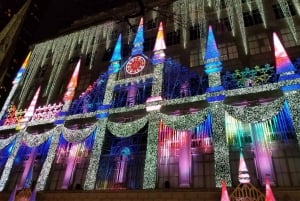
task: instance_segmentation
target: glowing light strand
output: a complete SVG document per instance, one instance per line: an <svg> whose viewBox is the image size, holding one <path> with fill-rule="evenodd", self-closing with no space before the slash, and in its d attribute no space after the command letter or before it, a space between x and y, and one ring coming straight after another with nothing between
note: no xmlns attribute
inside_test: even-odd
<svg viewBox="0 0 300 201"><path fill-rule="evenodd" d="M235 30L234 19L233 12L234 14L233 4L232 0L225 0L225 4L228 18L229 19L230 27L231 27L233 36L235 36Z"/></svg>
<svg viewBox="0 0 300 201"><path fill-rule="evenodd" d="M263 5L263 4L262 0L255 0L257 7L262 18L263 24L266 29L266 19L264 10Z"/></svg>
<svg viewBox="0 0 300 201"><path fill-rule="evenodd" d="M244 21L243 12L241 1L242 0L233 0L234 6L235 4L235 9L237 16L238 21L241 34L243 43L244 49L246 56L248 53L248 46L245 27Z"/></svg>
<svg viewBox="0 0 300 201"><path fill-rule="evenodd" d="M291 32L295 41L297 42L298 38L297 40L297 34L295 26L288 3L286 0L277 0L279 4L285 18L289 26Z"/></svg>

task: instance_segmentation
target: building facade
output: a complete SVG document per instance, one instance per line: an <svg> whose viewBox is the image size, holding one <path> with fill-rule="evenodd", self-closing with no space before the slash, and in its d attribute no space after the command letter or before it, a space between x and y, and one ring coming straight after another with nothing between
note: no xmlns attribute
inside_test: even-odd
<svg viewBox="0 0 300 201"><path fill-rule="evenodd" d="M114 20L92 25L34 45L13 82L13 88L1 111L0 144L0 191L8 192L18 188L34 187L36 191L63 190L161 189L213 189L221 186L222 180L226 180L227 186L239 186L243 175L250 178L251 183L259 188L264 187L267 180L273 187L295 189L300 187L300 164L299 90L300 84L299 73L300 7L297 1L279 0L275 2L258 1L196 1L180 0L176 1L161 1L160 7L145 1L143 16L126 15L126 7L131 13L132 5L127 3L122 9L126 20ZM116 10L99 15L103 20L105 15L121 14ZM245 161L247 171L239 169L241 158ZM80 24L98 21L91 17Z"/></svg>

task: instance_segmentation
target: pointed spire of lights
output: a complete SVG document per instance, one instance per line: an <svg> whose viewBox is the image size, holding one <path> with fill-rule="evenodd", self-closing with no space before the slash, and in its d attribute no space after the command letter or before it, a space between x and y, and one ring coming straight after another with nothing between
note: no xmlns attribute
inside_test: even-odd
<svg viewBox="0 0 300 201"><path fill-rule="evenodd" d="M77 64L70 80L67 86L67 90L64 95L63 100L64 102L71 101L73 98L75 94L75 90L77 86L79 72L81 59L80 58Z"/></svg>
<svg viewBox="0 0 300 201"><path fill-rule="evenodd" d="M206 50L205 55L205 72L208 74L221 71L222 67L222 64L220 60L220 54L218 50L214 35L213 32L212 27L210 24L209 28L207 40Z"/></svg>
<svg viewBox="0 0 300 201"><path fill-rule="evenodd" d="M266 180L266 190L265 201L276 201L276 200L273 194L270 184L269 180Z"/></svg>
<svg viewBox="0 0 300 201"><path fill-rule="evenodd" d="M119 71L120 67L120 62L119 62L121 59L122 58L121 53L121 34L120 34L116 43L115 46L110 62L111 62L111 65L109 67L109 73L111 73L109 74L116 73Z"/></svg>
<svg viewBox="0 0 300 201"><path fill-rule="evenodd" d="M220 201L230 201L230 200L227 189L225 180L223 178L222 183L222 192Z"/></svg>
<svg viewBox="0 0 300 201"><path fill-rule="evenodd" d="M19 82L22 77L23 73L24 73L28 63L31 53L30 51L27 56L22 65L17 73L17 74L14 80L13 79L13 84L15 84Z"/></svg>
<svg viewBox="0 0 300 201"><path fill-rule="evenodd" d="M24 121L27 122L28 122L33 115L34 113L37 102L40 92L41 86L39 86L29 106L24 116Z"/></svg>
<svg viewBox="0 0 300 201"><path fill-rule="evenodd" d="M143 18L141 18L139 26L133 43L133 47L132 49L131 56L138 55L138 54L142 54L143 52L144 35L143 30Z"/></svg>
<svg viewBox="0 0 300 201"><path fill-rule="evenodd" d="M152 58L152 63L155 64L161 63L164 62L165 56L164 50L166 49L166 45L164 40L164 36L163 25L161 21L160 23L156 39L154 48L153 50L154 54Z"/></svg>
<svg viewBox="0 0 300 201"><path fill-rule="evenodd" d="M250 183L250 177L248 169L246 164L244 158L242 151L240 153L239 167L239 171L238 171L239 173L238 178L239 182L244 184L245 183Z"/></svg>
<svg viewBox="0 0 300 201"><path fill-rule="evenodd" d="M287 75L291 75L295 73L293 72L296 70L289 57L287 54L287 53L279 39L278 35L274 32L273 34L273 38L275 55L276 73L280 75L280 80L285 80Z"/></svg>

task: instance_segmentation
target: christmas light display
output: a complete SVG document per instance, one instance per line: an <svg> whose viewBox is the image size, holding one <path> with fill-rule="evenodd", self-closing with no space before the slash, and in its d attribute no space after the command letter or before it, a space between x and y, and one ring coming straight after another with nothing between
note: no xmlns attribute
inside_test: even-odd
<svg viewBox="0 0 300 201"><path fill-rule="evenodd" d="M47 190L46 182L51 181L53 165L65 164L60 183L55 189L72 189L77 182L86 190L105 189L146 189L161 188L165 181L169 181L172 187L198 187L193 176L196 170L193 157L199 155L211 154L211 183L204 187L222 187L222 200L229 200L224 179L232 186L232 173L230 163L231 148L250 146L255 156L257 179L262 183L266 178L275 183L275 174L271 157L272 145L278 142L289 143L295 136L299 139L299 125L293 125L299 120L299 95L295 92L299 88L292 88L288 91L280 90L287 86L299 86L300 79L296 76L278 81L274 77L274 67L268 65L251 69L239 70L221 76L222 64L212 29L209 25L205 55L205 71L207 75L200 76L166 56L164 51L166 48L162 23L160 23L151 60L143 54L143 19L141 19L133 44L131 55L124 63L121 54L121 34L118 38L108 69L76 99L74 99L81 59L78 61L63 98L65 104L49 104L56 90L54 86L46 86L46 95L49 91L46 105L35 109L37 92L25 115L25 121L33 120L27 124L28 130L14 131L13 136L0 140L0 150L6 156L4 169L0 181L0 192L6 185L14 163L23 155L19 152L25 147L32 149L20 180L21 186L36 173L32 172L37 147L49 142L49 147L41 165L35 191ZM36 68L46 63L46 52L51 55L51 63L54 67L49 79L56 85L67 59L76 58L76 47L80 48L80 53L84 54L97 49L97 37L107 40L113 27L110 23L109 27L93 27L46 42L37 44L32 54L33 58L29 65ZM205 24L205 13L194 13L211 5L212 1L191 1L185 0L183 4L178 4L176 8L185 23L191 18L193 23L200 21ZM276 68L278 75L289 75L296 72L294 67L276 34L274 34ZM259 100L255 106L246 104L239 106L231 105L229 99L240 96L277 90L282 93L271 101L264 102ZM233 0L226 0L225 4L232 28L239 23L245 49L246 34L242 27L243 20L234 21L233 14L242 19L242 4ZM128 77L119 75L133 57L142 59L145 63L139 67L138 72L131 73L127 70ZM249 184L250 178L245 160L241 151L239 170L239 180L241 184ZM174 176L172 171L169 176L163 175L175 157L178 170L177 180L170 181L164 179ZM85 158L89 158L84 180L76 180L75 171L79 164L84 164ZM32 133L34 126L53 123L53 118L59 111L60 116L55 120L60 120L47 131L41 130ZM29 86L33 86L31 82L38 73L30 68L29 81L23 81ZM139 154L143 156L138 161L139 169L133 169L130 163ZM23 88L18 107L22 108L28 89ZM16 107L11 107L11 114L16 125ZM217 10L220 16L221 1L215 1ZM137 146L131 143L140 139L145 140ZM117 143L107 146L110 139L114 139ZM139 76L147 67L152 68L146 73ZM139 176L134 176L133 172L139 172ZM227 78L235 78L226 83ZM263 8L258 6L259 11L263 12ZM250 142L244 140L249 136ZM130 116L131 111L136 117ZM262 3L257 0L256 5ZM4 130L9 127L0 127ZM89 45L91 39L93 45Z"/></svg>

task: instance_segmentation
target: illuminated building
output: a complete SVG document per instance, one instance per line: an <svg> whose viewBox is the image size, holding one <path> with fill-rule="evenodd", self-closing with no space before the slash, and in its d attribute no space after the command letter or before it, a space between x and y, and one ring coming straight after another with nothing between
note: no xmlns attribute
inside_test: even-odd
<svg viewBox="0 0 300 201"><path fill-rule="evenodd" d="M6 105L3 109L1 132L1 166L0 191L11 191L17 188L22 188L31 181L31 185L41 198L47 200L47 191L63 190L67 200L68 190L81 190L82 195L118 189L120 193L135 189L174 189L195 193L200 189L213 190L208 200L214 200L213 196L222 187L222 197L228 201L228 196L240 199L237 189L226 192L226 186L233 188L238 186L242 189L248 186L252 193L266 187L267 199L286 200L284 196L297 197L296 191L300 186L300 172L297 167L300 163L299 140L299 91L300 81L298 72L299 64L299 6L296 1L279 0L277 4L268 4L261 1L206 1L200 2L181 0L173 2L162 1L160 6L145 2L145 6L154 6L141 16L127 18L128 22L107 21L89 26L34 45L25 71L11 99L15 105ZM117 10L97 16L117 14ZM85 23L96 22L96 18L89 18ZM36 108L31 115L29 108ZM273 25L276 19L279 26Z"/></svg>

